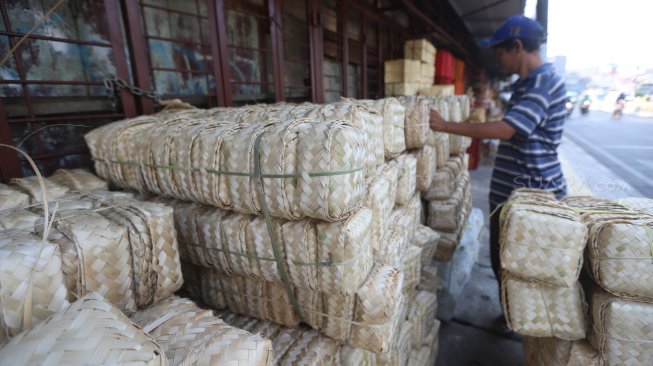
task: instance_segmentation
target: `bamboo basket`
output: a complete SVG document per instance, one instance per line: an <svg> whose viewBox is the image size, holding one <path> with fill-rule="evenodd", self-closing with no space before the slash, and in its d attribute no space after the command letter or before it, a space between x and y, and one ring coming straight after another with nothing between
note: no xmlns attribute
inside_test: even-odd
<svg viewBox="0 0 653 366"><path fill-rule="evenodd" d="M26 209L10 209L8 210L0 211L0 229L14 229L29 232L34 232L34 229L38 222L43 219L43 217Z"/></svg>
<svg viewBox="0 0 653 366"><path fill-rule="evenodd" d="M160 346L149 336L139 328L129 321L127 317L96 293L89 293L66 309L58 312L29 330L14 337L0 349L0 365L71 365L94 364L168 365L168 361Z"/></svg>
<svg viewBox="0 0 653 366"><path fill-rule="evenodd" d="M24 231L6 230L0 233L0 342L28 329L27 324L36 324L44 320L49 316L68 307L69 303L66 299L66 290L59 249L55 244L45 241ZM25 319L25 311L27 292L31 282L32 297L30 317Z"/></svg>
<svg viewBox="0 0 653 366"><path fill-rule="evenodd" d="M58 169L53 175L47 178L54 182L67 187L72 191L93 190L108 190L109 188L107 182L99 178L89 171L82 169Z"/></svg>
<svg viewBox="0 0 653 366"><path fill-rule="evenodd" d="M421 256L420 254L421 264L422 268L426 267L432 260L438 246L440 238L440 234L436 231L431 229L427 226L419 224L415 232L415 237L414 244L422 249Z"/></svg>
<svg viewBox="0 0 653 366"><path fill-rule="evenodd" d="M588 237L587 228L577 213L564 204L555 202L547 202L529 201L525 198L513 198L506 203L502 210L501 217L500 251L502 268L520 277L555 286L569 287L576 283L582 266L583 253Z"/></svg>
<svg viewBox="0 0 653 366"><path fill-rule="evenodd" d="M21 208L28 206L30 201L30 197L26 194L22 192L4 184L0 183L0 211L5 211L5 210Z"/></svg>
<svg viewBox="0 0 653 366"><path fill-rule="evenodd" d="M424 145L424 147L413 152L412 154L416 159L416 189L421 192L426 192L430 187L436 171L436 161L437 163L436 149L429 145Z"/></svg>
<svg viewBox="0 0 653 366"><path fill-rule="evenodd" d="M372 217L370 229L370 240L374 251L378 251L382 243L386 231L387 223L395 203L395 199L398 175L398 168L396 164L386 164L376 169L367 179L367 185L366 194L363 203L364 207L369 208L372 212Z"/></svg>
<svg viewBox="0 0 653 366"><path fill-rule="evenodd" d="M591 298L593 325L591 332L590 341L595 348L599 350L600 360L600 365L648 365L653 357L653 350L650 345L653 341L653 331L651 327L653 319L653 304L644 302L619 298L599 289L595 289Z"/></svg>
<svg viewBox="0 0 653 366"><path fill-rule="evenodd" d="M416 191L417 160L412 155L404 154L395 159L395 164L397 164L399 172L395 200L395 205L402 205L406 204Z"/></svg>
<svg viewBox="0 0 653 366"><path fill-rule="evenodd" d="M277 219L271 221L284 264L287 268L290 283L297 287L335 294L352 295L366 278L372 266L372 233L373 217L372 210L361 208L344 220L333 222L310 220L289 221ZM264 217L233 213L200 204L178 201L173 201L175 223L179 236L182 259L197 265L216 269L226 274L244 276L274 282L282 282L282 276L278 268L270 235ZM380 228L375 228L378 235Z"/></svg>
<svg viewBox="0 0 653 366"><path fill-rule="evenodd" d="M527 366L599 366L599 355L597 350L593 348L587 340L573 341L566 341L551 337L547 338L531 337L523 337L523 344L526 362Z"/></svg>
<svg viewBox="0 0 653 366"><path fill-rule="evenodd" d="M579 340L586 337L587 323L587 309L582 288L578 282L570 287L556 287L521 279L503 270L501 277L502 281L501 289L502 303L508 326L521 334L536 337L554 337L566 340Z"/></svg>
<svg viewBox="0 0 653 366"><path fill-rule="evenodd" d="M132 270L133 259L130 250L130 245L126 228L110 221L94 211L84 210L80 211L62 211L57 218L48 238L59 245L63 264L62 268L68 293L67 299L72 302L90 292L95 292L127 314L133 313L137 307L134 289Z"/></svg>
<svg viewBox="0 0 653 366"><path fill-rule="evenodd" d="M384 365L393 366L398 365L405 365L408 363L408 359L410 355L411 345L411 330L412 324L408 321L402 321L399 331L389 352L383 353L377 355L377 365Z"/></svg>
<svg viewBox="0 0 653 366"><path fill-rule="evenodd" d="M429 201L434 200L444 200L450 198L454 193L460 174L464 171L463 166L463 158L460 156L455 156L449 158L444 166L440 169L436 170L429 188L424 194L424 198Z"/></svg>
<svg viewBox="0 0 653 366"><path fill-rule="evenodd" d="M426 291L437 295L437 291L441 288L441 281L437 273L439 268L435 265L430 264L423 267L421 271L420 281L417 287L417 291Z"/></svg>
<svg viewBox="0 0 653 366"><path fill-rule="evenodd" d="M423 97L407 97L403 96L398 98L400 102L406 108L405 129L406 146L408 149L417 148L422 148L427 142L430 136L429 115L430 107L430 103L428 99Z"/></svg>
<svg viewBox="0 0 653 366"><path fill-rule="evenodd" d="M425 344L430 332L434 327L437 308L437 297L434 293L427 291L418 291L413 298L411 304L408 319L412 324L412 334L411 343L413 349L418 349Z"/></svg>
<svg viewBox="0 0 653 366"><path fill-rule="evenodd" d="M200 365L221 364L272 365L274 360L271 341L261 337L228 325L218 318L209 310L201 310L191 300L175 297L170 297L148 308L139 311L132 316L132 321L148 331L149 335L159 344L169 360L171 365L181 365L196 364Z"/></svg>
<svg viewBox="0 0 653 366"><path fill-rule="evenodd" d="M88 133L85 137L96 163L96 170L101 177L121 187L199 202L242 213L261 214L265 203L268 207L270 215L293 220L309 217L330 221L339 220L357 209L360 205L363 197L367 134L343 120L320 122L304 119L283 121L273 120L257 125L242 125L203 119L182 118L165 121L155 118L139 118L107 124Z"/></svg>
<svg viewBox="0 0 653 366"><path fill-rule="evenodd" d="M13 186L21 190L30 196L30 203L32 204L41 203L42 199L42 192L38 177L32 176L33 177L17 178L13 178L10 183ZM43 178L43 181L45 188L48 201L54 201L62 198L67 194L69 190L67 187L57 183L47 178Z"/></svg>
<svg viewBox="0 0 653 366"><path fill-rule="evenodd" d="M463 172L460 177L453 195L449 199L441 201L430 201L429 205L428 226L435 230L442 231L453 232L460 228L460 214L466 202L467 198L470 194L470 177L468 172Z"/></svg>
<svg viewBox="0 0 653 366"><path fill-rule="evenodd" d="M393 158L398 156L406 149L405 130L405 124L406 108L395 98L385 98L373 101L361 101L372 108L376 109L383 117L383 140L384 154L386 158Z"/></svg>

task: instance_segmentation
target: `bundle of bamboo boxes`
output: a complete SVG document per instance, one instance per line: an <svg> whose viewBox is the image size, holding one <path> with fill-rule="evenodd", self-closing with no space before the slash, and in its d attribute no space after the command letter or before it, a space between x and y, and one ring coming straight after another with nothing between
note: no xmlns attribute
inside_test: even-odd
<svg viewBox="0 0 653 366"><path fill-rule="evenodd" d="M351 364L432 365L437 355L439 322L435 318L439 282L432 261L442 234L424 224L455 220L450 226L454 233L464 209L454 206L455 217L434 209L425 210L422 196L429 192L445 165L439 164L440 152L450 154L449 136L434 139L427 120L434 101L423 96L374 100L345 100L329 104L279 104L215 109L167 108L155 114L111 123L91 131L86 137L99 177L82 170L60 170L49 178L34 177L15 179L8 185L0 185L0 281L0 339L7 342L0 353L10 363L83 363L95 357L109 363L133 361L145 364L227 363L260 364ZM470 179L463 180L464 160L459 157L450 164L456 186L448 199L464 200ZM91 329L99 335L93 342L80 342Z"/></svg>
<svg viewBox="0 0 653 366"><path fill-rule="evenodd" d="M650 325L653 321L653 270L651 266L653 235L653 200L643 198L629 199L619 202L591 197L566 197L560 202L552 195L543 191L519 190L514 193L501 212L501 225L502 301L509 327L526 336L524 345L528 365L641 365L649 363L653 355L650 347L653 337Z"/></svg>

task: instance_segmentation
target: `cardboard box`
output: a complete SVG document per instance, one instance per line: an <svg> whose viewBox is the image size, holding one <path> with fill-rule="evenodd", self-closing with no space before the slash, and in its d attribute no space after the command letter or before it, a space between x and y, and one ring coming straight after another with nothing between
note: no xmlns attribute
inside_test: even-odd
<svg viewBox="0 0 653 366"><path fill-rule="evenodd" d="M416 60L402 59L397 59L395 60L391 60L385 61L384 66L385 83L419 82L421 74L421 66L420 61Z"/></svg>
<svg viewBox="0 0 653 366"><path fill-rule="evenodd" d="M421 65L420 71L421 77L422 80L429 83L429 84L433 84L434 79L435 75L435 65L422 62Z"/></svg>

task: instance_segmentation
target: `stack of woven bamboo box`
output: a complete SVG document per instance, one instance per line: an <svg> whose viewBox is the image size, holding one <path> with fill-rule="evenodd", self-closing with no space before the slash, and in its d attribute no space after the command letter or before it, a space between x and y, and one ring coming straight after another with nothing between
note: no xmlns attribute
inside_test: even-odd
<svg viewBox="0 0 653 366"><path fill-rule="evenodd" d="M431 131L431 137L428 143L437 150L436 172L429 188L424 194L424 198L428 201L428 226L440 232L442 238L435 256L438 261L449 261L453 257L472 206L471 199L471 186L470 177L467 171L467 156L465 152L469 142L468 138L444 133ZM444 119L462 123L468 116L469 108L469 101L466 96L439 98L428 97L431 107L440 113Z"/></svg>
<svg viewBox="0 0 653 366"><path fill-rule="evenodd" d="M243 362L254 365L269 365L273 359L270 341L226 325L209 311L202 311L189 300L174 297L173 293L183 284L171 207L135 200L132 194L106 191L107 183L87 172L61 170L49 179L23 178L14 180L10 186L0 186L0 257L2 261L0 273L0 337L8 342L0 348L2 364L71 364L140 362L144 364L171 364Z"/></svg>
<svg viewBox="0 0 653 366"><path fill-rule="evenodd" d="M653 320L653 296L651 259L653 216L644 198L625 201L623 205L609 200L590 197L568 197L559 202L550 194L540 191L519 190L515 192L503 209L501 216L502 300L509 326L528 337L524 343L527 360L532 365L569 365L576 361L586 365L645 364L653 357L649 346L653 339L650 325ZM585 281L578 282L584 256L587 260L585 267L589 278Z"/></svg>
<svg viewBox="0 0 653 366"><path fill-rule="evenodd" d="M389 60L384 63L385 96L416 95L421 90L429 87L434 83L435 71L435 62L436 48L428 41L424 39L408 40L404 45L404 59Z"/></svg>
<svg viewBox="0 0 653 366"><path fill-rule="evenodd" d="M429 102L423 99L400 102L393 98L375 101L342 101L326 105L304 104L259 105L237 108L172 110L109 124L86 135L99 175L118 186L147 194L148 200L173 206L186 285L192 294L205 304L289 327L303 323L337 343L376 352L392 359L407 357L411 339L407 320L408 290L419 285L422 252L430 256L436 244L432 233L416 242L416 229L423 216L419 189L428 189L436 162L432 147L427 145Z"/></svg>

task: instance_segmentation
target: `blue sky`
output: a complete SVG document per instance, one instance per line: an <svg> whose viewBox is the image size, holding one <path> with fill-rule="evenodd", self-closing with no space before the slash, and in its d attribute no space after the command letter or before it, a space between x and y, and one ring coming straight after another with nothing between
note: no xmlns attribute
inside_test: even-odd
<svg viewBox="0 0 653 366"><path fill-rule="evenodd" d="M620 71L630 72L638 68L653 68L653 5L653 0L549 0L548 23L549 21L547 52L547 56L567 55L567 71L614 64L619 65Z"/></svg>

